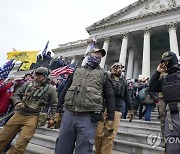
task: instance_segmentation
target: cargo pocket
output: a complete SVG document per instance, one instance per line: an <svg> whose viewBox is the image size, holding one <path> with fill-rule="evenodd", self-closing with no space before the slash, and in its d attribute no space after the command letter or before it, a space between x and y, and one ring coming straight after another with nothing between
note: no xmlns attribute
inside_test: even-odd
<svg viewBox="0 0 180 154"><path fill-rule="evenodd" d="M45 126L47 119L48 118L47 113L44 113L40 112L39 115L37 124L37 128L43 126Z"/></svg>
<svg viewBox="0 0 180 154"><path fill-rule="evenodd" d="M93 151L93 146L95 142L95 139L89 139L89 149L87 151L88 153L92 153Z"/></svg>
<svg viewBox="0 0 180 154"><path fill-rule="evenodd" d="M68 90L65 96L65 99L63 100L67 101L71 100L73 98L75 91L77 87L75 86L71 86Z"/></svg>

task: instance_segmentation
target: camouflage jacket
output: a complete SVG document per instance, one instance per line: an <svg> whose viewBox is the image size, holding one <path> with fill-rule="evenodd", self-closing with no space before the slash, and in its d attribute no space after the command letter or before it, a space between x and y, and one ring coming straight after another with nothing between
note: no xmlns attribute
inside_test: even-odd
<svg viewBox="0 0 180 154"><path fill-rule="evenodd" d="M13 94L12 99L15 105L19 102L20 102L24 103L25 107L25 108L17 110L17 112L18 112L24 115L36 115L40 113L38 112L47 112L47 111L50 107L50 114L54 114L57 106L58 99L57 95L56 88L54 87L48 82L45 83L40 86L36 87L35 86L34 82L26 82L22 87L18 89L18 91Z"/></svg>

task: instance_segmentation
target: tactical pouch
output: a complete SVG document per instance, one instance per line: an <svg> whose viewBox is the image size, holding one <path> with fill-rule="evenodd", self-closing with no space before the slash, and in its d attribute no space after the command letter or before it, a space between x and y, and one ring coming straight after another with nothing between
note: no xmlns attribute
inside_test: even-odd
<svg viewBox="0 0 180 154"><path fill-rule="evenodd" d="M180 111L178 111L178 102L173 102L175 103L169 103L168 106L169 104L169 109L171 114L175 113L179 113Z"/></svg>
<svg viewBox="0 0 180 154"><path fill-rule="evenodd" d="M45 125L48 117L47 113L44 113L40 112L39 115L37 127L40 127Z"/></svg>
<svg viewBox="0 0 180 154"><path fill-rule="evenodd" d="M92 112L91 115L91 122L97 123L95 122L101 121L105 118L103 118L103 113L101 112Z"/></svg>

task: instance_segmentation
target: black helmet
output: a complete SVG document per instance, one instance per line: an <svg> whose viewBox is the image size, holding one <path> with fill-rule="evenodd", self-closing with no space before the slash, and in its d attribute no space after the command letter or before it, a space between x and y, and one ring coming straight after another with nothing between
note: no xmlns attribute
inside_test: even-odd
<svg viewBox="0 0 180 154"><path fill-rule="evenodd" d="M178 64L178 60L176 54L174 52L168 51L166 52L162 55L162 58L161 63L165 62L163 61L168 61L169 62L167 67L168 69L177 64Z"/></svg>
<svg viewBox="0 0 180 154"><path fill-rule="evenodd" d="M35 74L39 75L48 76L50 73L48 68L44 67L39 67L35 70Z"/></svg>

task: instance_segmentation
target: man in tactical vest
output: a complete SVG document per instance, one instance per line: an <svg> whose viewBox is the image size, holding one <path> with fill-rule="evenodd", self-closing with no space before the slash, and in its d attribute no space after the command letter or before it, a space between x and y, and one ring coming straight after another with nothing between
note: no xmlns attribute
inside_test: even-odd
<svg viewBox="0 0 180 154"><path fill-rule="evenodd" d="M15 113L0 132L0 154L6 146L19 131L20 131L19 136L14 146L11 150L11 154L24 154L26 148L28 143L33 136L37 127L40 114L46 106L50 106L51 108L51 116L55 117L54 116L57 105L58 100L57 97L56 89L50 84L49 71L46 67L40 67L35 70L35 77L34 81L30 82L27 82L13 94L12 100L13 100L15 107Z"/></svg>
<svg viewBox="0 0 180 154"><path fill-rule="evenodd" d="M123 111L124 113L125 107L125 102L129 110L129 115L130 115L132 119L133 115L133 108L131 100L130 102L130 97L128 91L128 86L126 81L122 75L122 69L125 67L120 63L114 63L111 68L110 73L111 71L110 80L112 81L113 85L113 89L115 96L115 111L114 124L114 129L112 133L109 133L106 128L107 120L107 115L105 111L104 116L104 120L98 122L98 125L96 133L95 142L95 146L96 154L111 154L112 152L112 148L114 140L115 137L119 128L120 121Z"/></svg>
<svg viewBox="0 0 180 154"><path fill-rule="evenodd" d="M178 60L175 53L168 51L163 54L161 63L158 65L157 70L153 75L151 78L149 86L150 91L161 92L162 92L164 101L166 104L165 126L165 140L166 146L165 144L167 154L175 154L180 153L180 142L179 144L180 138L180 89L180 64L178 64ZM167 74L164 78L160 78L161 73L167 73Z"/></svg>
<svg viewBox="0 0 180 154"><path fill-rule="evenodd" d="M97 122L103 119L102 115L103 105L104 99L106 103L108 116L107 125L107 131L112 132L113 130L113 123L115 108L115 103L113 89L112 84L105 72L101 69L99 65L102 57L104 57L106 53L104 49L95 49L90 53L88 57L88 61L84 67L78 68L75 70L74 74L70 75L64 88L62 92L59 100L58 111L62 113L64 111L61 122L60 133L57 139L55 149L55 154L73 154L73 151L75 151L75 154L93 154L93 147L97 125ZM64 107L62 112L62 106Z"/></svg>

